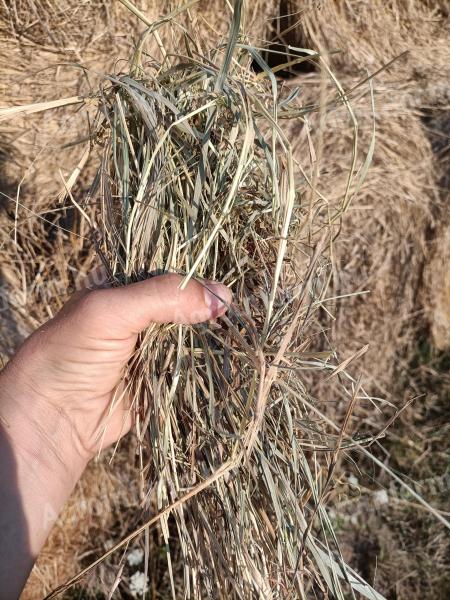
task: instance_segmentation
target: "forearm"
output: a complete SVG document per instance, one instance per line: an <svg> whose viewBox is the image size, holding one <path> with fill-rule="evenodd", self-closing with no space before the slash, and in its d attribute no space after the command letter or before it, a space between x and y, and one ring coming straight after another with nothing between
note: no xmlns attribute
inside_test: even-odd
<svg viewBox="0 0 450 600"><path fill-rule="evenodd" d="M20 385L12 385L13 378L6 373L0 373L0 585L0 600L11 600L19 596L37 556L51 528L84 468L85 464L74 451L69 455L67 449L72 447L70 425L61 412L41 403L30 394L26 396Z"/></svg>

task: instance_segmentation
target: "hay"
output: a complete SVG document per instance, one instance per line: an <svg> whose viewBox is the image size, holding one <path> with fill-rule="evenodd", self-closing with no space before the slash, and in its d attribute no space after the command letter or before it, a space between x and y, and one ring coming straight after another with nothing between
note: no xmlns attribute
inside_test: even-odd
<svg viewBox="0 0 450 600"><path fill-rule="evenodd" d="M370 339L370 349L358 364L364 373L363 384L369 395L393 400L397 392L395 382L406 383L405 367L417 348L417 340L424 328L427 312L420 290L423 285L423 270L431 255L431 241L445 201L439 190L440 169L436 164L436 156L423 122L430 107L448 106L449 88L445 82L450 74L446 46L448 24L443 7L431 2L392 2L388 11L382 2L323 2L319 11L312 5L297 15L304 43L321 52L339 49L341 53L331 54L330 61L348 90L357 84L356 74L365 66L371 74L393 58L406 51L402 58L377 75L374 82L377 142L371 167L357 203L346 215L344 230L335 247L336 269L332 285L335 297L366 290L370 293L363 296L351 296L337 304L333 319L329 323L335 345L352 353ZM345 184L345 174L339 164L339 156L344 155L352 143L340 131L339 118L336 114L334 133L324 139L328 168L320 181L326 197L341 192ZM370 135L372 125L367 103L360 88L352 100L363 141ZM291 13L305 7L289 2ZM383 412L371 416L377 424Z"/></svg>
<svg viewBox="0 0 450 600"><path fill-rule="evenodd" d="M254 594L287 597L294 591L302 596L315 586L326 587L337 597L344 597L344 589L335 574L366 596L377 594L342 562L323 499L343 441L348 437L343 429L337 438L318 420L310 437L302 423L313 418L315 409L300 376L313 358L315 370L345 372L346 363L339 366L328 362L329 354L304 354L312 337L320 333L316 316L327 289L327 257L331 236L365 177L372 150L361 165L357 151L356 120L339 84L317 52L311 53L335 88L336 102L345 104L355 143L350 153L346 188L333 205L314 190L316 143L308 136L312 164L299 165L299 180L295 181L291 147L278 123L283 118L301 120L307 128L305 116L312 109L297 104L295 88L280 97L274 77L254 49L239 38L241 2L236 2L232 28L227 44L203 56L192 35L184 34L185 52L174 57L163 47L157 28L169 19L162 19L151 28L164 61L143 63L144 37L137 48L130 75L110 78L97 98L101 106L91 130L91 139L105 146L101 166L81 215L100 237L101 255L114 286L134 281L157 270L183 272L187 277L215 278L233 287L235 300L221 324L194 328L183 326L149 327L131 362L127 382L132 394L143 471L155 473L151 481L144 480L143 503L155 499L159 513L109 552L107 556L158 521L167 547L168 570L173 572L169 541L169 517L175 520L184 568L184 589L195 598L204 594L239 597ZM352 408L359 388L351 383L342 390ZM90 211L99 188L101 214ZM314 472L323 468L328 475L316 482ZM264 71L257 76L251 68L254 59ZM313 521L320 515L320 541ZM322 465L314 450L326 451ZM60 593L76 581L77 577L55 591Z"/></svg>
<svg viewBox="0 0 450 600"><path fill-rule="evenodd" d="M352 2L322 3L321 11L311 10L295 31L301 36L302 46L343 50L343 54L330 57L348 88L355 84L354 73L364 64L375 70L400 50L410 49L410 57L376 78L375 86L378 126L375 156L375 171L371 170L355 207L347 213L346 226L335 249L335 265L331 296L375 289L375 294L345 298L336 307L329 303L326 308L339 318L330 320L331 329L327 334L346 359L370 339L372 348L358 361L364 371L364 386L371 395L386 395L392 399L396 388L402 394L408 374L398 376L415 352L417 333L423 326L422 283L420 272L428 256L429 234L439 213L438 188L433 170L434 157L429 142L422 129L420 108L437 101L445 104L448 94L443 73L448 67L445 51L445 21L435 10L435 2L393 2L389 7ZM112 70L103 61L126 55L132 44L129 33L135 23L113 2L107 16L94 2L80 4L87 9L80 28L73 16L60 25L69 41L56 59L54 53L56 46L42 37L25 43L23 39L8 43L1 73L9 73L6 89L12 104L52 98L54 81L59 82L61 97L87 90L74 84L74 70L54 67L50 77L35 77L44 64L55 63L71 52L73 38L90 32L91 16L96 15L99 38L87 35L79 47L79 56L99 73ZM10 353L20 337L47 318L46 306L35 293L34 278L46 278L46 268L53 263L54 247L46 242L49 232L40 219L24 209L19 221L19 232L25 224L36 235L35 244L25 243L17 249L11 243L13 213L4 221L2 249L7 249L10 290L15 296L23 287L29 290L25 303L19 310L9 305L8 327L15 328L14 321L19 321L19 335L13 330L6 354ZM10 196L15 197L15 187L43 144L54 139L55 112L49 117L37 115L19 124L10 123L2 139L8 159L3 171L12 184ZM24 205L44 214L62 188L58 169L67 179L83 153L76 147L72 160L66 160L58 144L57 152L49 150L28 177L20 196ZM328 127L320 179L327 177L322 190L332 198L343 191L346 169L339 166L340 157L347 154L351 143L340 127ZM68 239L61 235L58 254L64 246L64 256L76 273L89 253L90 240L86 240L83 254L72 254L73 235ZM397 574L388 568L395 550L389 547L389 559L379 563L380 589L390 591L399 573L412 569L410 564L398 569ZM335 399L330 387L320 384L312 389L315 396L323 399L323 410L337 421L342 412L340 404L326 402ZM382 411L364 405L352 426L378 428L385 419ZM204 29L204 6L195 14L203 31L214 37L214 30L224 31L223 11L213 7L207 19L212 26ZM87 135L86 123L60 109L57 115L71 115L70 129L60 128L68 140ZM367 98L362 98L355 107L364 137L365 122L371 127ZM87 189L88 176L79 178L74 194L81 198ZM401 114L393 113L391 100L403 89ZM307 145L302 137L293 153L303 159ZM52 293L51 302L57 307L69 290ZM311 78L310 98L320 91L320 83ZM260 21L255 24L259 35L267 24ZM82 545L84 526L81 522L78 528ZM433 297L437 285L432 283L428 297ZM58 580L47 581L46 591L54 586ZM23 86L17 83L25 73L28 77ZM150 15L154 14L143 3L139 6ZM421 589L410 597L423 598ZM404 581L399 588L412 592ZM301 137L306 131L297 129L293 132ZM403 240L399 261L398 240ZM436 256L442 253L436 240ZM73 502L83 501L82 492ZM346 510L337 504L339 515ZM85 495L90 498L94 492L88 490ZM305 372L306 386L311 380Z"/></svg>
<svg viewBox="0 0 450 600"><path fill-rule="evenodd" d="M344 579L363 594L376 594L326 548L336 543L322 500L336 461L344 431L337 439L318 424L309 439L301 423L312 416L312 407L300 374L308 365L304 354L310 337L319 333L316 316L327 288L326 247L331 243L328 229L336 226L364 178L370 156L360 165L355 143L350 154L346 189L333 205L309 192L316 165L300 164L299 181L296 186L291 146L277 122L285 118L301 120L311 109L296 105L294 89L279 97L275 78L252 46L239 39L241 2L236 2L229 42L203 56L191 33L184 35L185 51L174 56L160 45L163 63L145 55L143 37L135 52L130 75L107 78L99 97L101 105L93 129L93 139L105 139L101 166L81 213L95 230L111 285L122 285L164 270L185 274L183 285L193 276L222 281L234 290L234 302L220 324L208 326L151 326L143 336L125 378L132 397L143 473L155 474L143 483L142 503L155 502L158 512L132 536L159 522L166 546L168 569L172 571L169 519L174 519L184 572L183 590L196 598L205 593L220 597L305 595L312 586L327 587L339 598L344 590L333 574L339 568L345 571ZM322 466L329 474L322 484L315 484L307 454L318 446L331 453ZM339 100L342 90L319 55L310 53L329 76ZM79 575L83 575L132 539L131 535ZM313 532L316 513L323 521L320 541ZM317 358L315 369L334 370L333 363ZM352 385L343 391L351 405L358 389ZM343 100L355 135L357 129L350 106ZM97 196L100 214L86 213ZM264 76L254 74L252 60L260 63ZM60 593L78 581L77 577L55 591ZM153 35L166 19L149 28ZM311 468L320 468L315 456ZM309 138L311 155L315 142ZM353 182L356 165L360 173Z"/></svg>

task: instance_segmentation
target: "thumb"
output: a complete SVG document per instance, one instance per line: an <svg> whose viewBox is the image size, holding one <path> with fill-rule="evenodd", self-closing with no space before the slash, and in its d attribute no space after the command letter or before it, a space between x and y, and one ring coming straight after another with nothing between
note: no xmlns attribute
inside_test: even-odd
<svg viewBox="0 0 450 600"><path fill-rule="evenodd" d="M124 337L139 333L152 323L176 323L193 324L213 319L225 313L232 298L230 290L222 284L206 281L201 283L191 279L182 291L179 286L184 277L176 274L167 274L153 277L147 280L117 288L98 289L90 292L83 298L84 310L88 313L84 317L97 329L100 324L103 332L108 331L108 337Z"/></svg>

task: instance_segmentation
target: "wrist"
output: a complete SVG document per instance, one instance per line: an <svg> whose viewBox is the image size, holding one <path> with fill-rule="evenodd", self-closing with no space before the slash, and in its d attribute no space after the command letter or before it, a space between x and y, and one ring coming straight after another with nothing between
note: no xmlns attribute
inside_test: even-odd
<svg viewBox="0 0 450 600"><path fill-rule="evenodd" d="M52 478L56 474L64 479L67 485L73 485L81 475L87 463L88 459L80 449L77 435L67 415L58 407L51 404L38 393L33 390L31 386L10 366L0 373L0 424L15 452L23 461L28 461L36 467L36 472L51 474Z"/></svg>
<svg viewBox="0 0 450 600"><path fill-rule="evenodd" d="M11 376L11 370L0 372L0 481L0 527L3 542L0 548L0 597L13 598L18 596L37 556L62 508L86 465L79 457L70 455L62 436L70 435L63 419L43 404L40 399L27 392L24 384Z"/></svg>

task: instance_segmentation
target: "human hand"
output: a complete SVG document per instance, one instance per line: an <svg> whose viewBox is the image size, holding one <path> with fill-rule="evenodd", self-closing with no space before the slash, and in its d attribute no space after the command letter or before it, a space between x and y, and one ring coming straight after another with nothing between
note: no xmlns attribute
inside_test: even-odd
<svg viewBox="0 0 450 600"><path fill-rule="evenodd" d="M13 388L16 402L22 402L23 414L31 413L36 417L39 425L45 428L42 418L50 414L57 416L67 442L71 440L69 452L76 451L82 460L87 461L100 449L100 441L106 448L130 429L131 420L127 404L122 400L115 405L112 413L108 415L114 395L120 400L121 395L117 388L124 368L134 350L138 334L151 323L196 323L215 318L226 311L226 305L231 301L231 293L225 286L206 281L203 285L192 279L183 291L178 288L183 277L175 274L160 275L122 288L84 289L78 292L55 317L30 336L0 377L4 386ZM60 439L59 453L64 450ZM99 435L104 427L104 436Z"/></svg>
<svg viewBox="0 0 450 600"><path fill-rule="evenodd" d="M0 544L0 598L13 598L19 591L54 521L89 460L99 449L113 443L129 429L131 422L126 399L114 403L114 410L110 411L112 400L121 397L120 391L115 395L125 367L135 348L138 334L152 323L196 323L215 318L224 313L231 299L231 292L224 285L191 280L182 292L178 287L183 278L174 274L160 275L122 288L85 289L77 292L57 315L28 338L0 375L0 507L0 530L5 533Z"/></svg>

